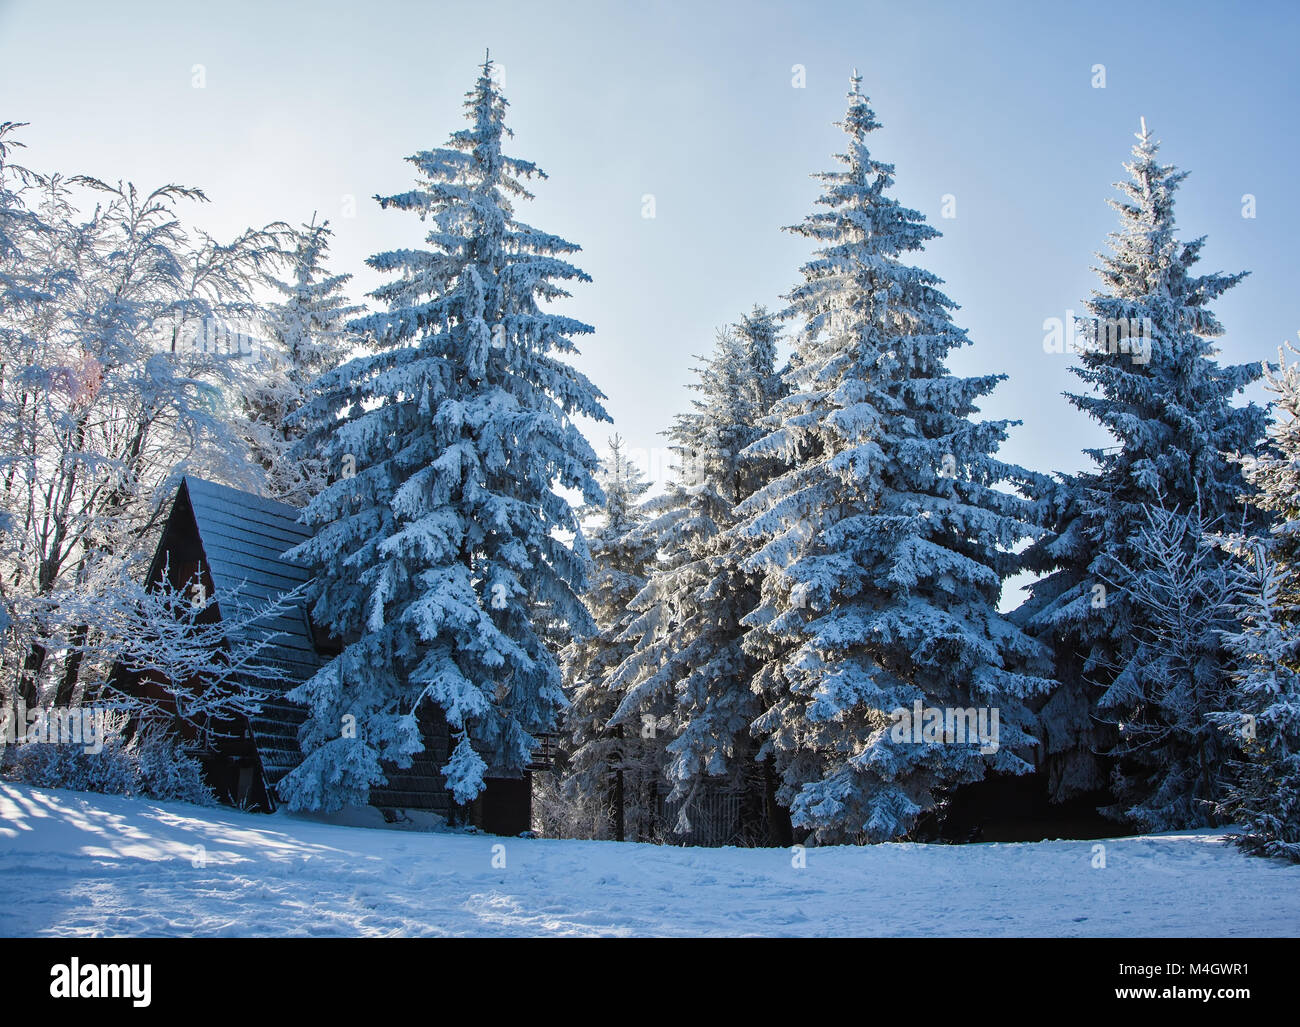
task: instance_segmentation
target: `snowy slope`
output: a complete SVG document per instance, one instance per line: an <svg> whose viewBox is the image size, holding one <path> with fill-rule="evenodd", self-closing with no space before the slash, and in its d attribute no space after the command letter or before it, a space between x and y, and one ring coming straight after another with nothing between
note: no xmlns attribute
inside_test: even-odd
<svg viewBox="0 0 1300 1027"><path fill-rule="evenodd" d="M692 849L361 828L278 814L271 816L0 784L0 935L744 935L965 935L1244 936L1300 934L1300 867L1244 857L1209 832L1106 840L1106 868L1094 870L1092 842L952 846L901 844L808 849L806 868L796 869L788 850ZM496 845L504 846L505 868L491 865Z"/></svg>

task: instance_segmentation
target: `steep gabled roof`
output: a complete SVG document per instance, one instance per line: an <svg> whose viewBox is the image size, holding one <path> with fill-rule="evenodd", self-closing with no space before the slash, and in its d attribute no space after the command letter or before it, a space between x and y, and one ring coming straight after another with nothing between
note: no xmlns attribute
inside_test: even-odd
<svg viewBox="0 0 1300 1027"><path fill-rule="evenodd" d="M306 583L310 575L306 568L283 558L284 552L311 537L308 529L297 521L299 511L294 507L223 485L187 476L178 491L173 517L188 504L214 591L234 593L241 602L257 605ZM274 632L275 638L259 660L282 668L283 675L273 680L260 680L255 684L271 692L260 711L248 720L267 786L272 787L303 759L296 737L307 711L284 698L284 694L316 673L323 663L315 648L305 605L301 603L249 625L250 630Z"/></svg>
<svg viewBox="0 0 1300 1027"><path fill-rule="evenodd" d="M284 552L310 538L310 530L298 522L297 508L222 485L188 476L182 480L181 490L187 495L214 589L236 594L240 600L255 606L306 583L310 575L306 568L283 558ZM278 635L265 658L286 669L285 691L314 674L322 664L313 644L306 608L301 603L255 625L259 631L269 629Z"/></svg>

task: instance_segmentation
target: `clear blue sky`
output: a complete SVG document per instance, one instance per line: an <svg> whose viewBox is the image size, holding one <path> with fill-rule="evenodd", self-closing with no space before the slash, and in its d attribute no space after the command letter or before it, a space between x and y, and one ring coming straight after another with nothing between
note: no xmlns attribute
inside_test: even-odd
<svg viewBox="0 0 1300 1027"><path fill-rule="evenodd" d="M710 349L713 331L757 302L779 306L809 248L780 229L807 214L818 189L808 174L829 167L851 68L858 67L884 129L875 134L875 154L897 165L897 194L943 230L919 260L943 277L975 344L953 360L957 371L1010 374L985 413L1023 419L1004 455L1038 469L1076 469L1102 434L1064 401L1069 357L1043 353L1043 320L1077 310L1096 282L1090 268L1117 220L1106 204L1143 115L1164 144L1162 156L1189 171L1177 212L1184 237L1208 234L1202 269L1254 272L1218 304L1227 361L1268 359L1298 328L1296 265L1300 15L1296 4L1007 3L479 3L48 3L0 0L0 119L27 121L25 161L38 169L202 187L214 201L192 219L218 235L277 219L304 221L317 210L336 226L335 267L356 273L357 294L376 283L361 261L376 250L419 243L419 221L379 209L368 197L410 184L406 154L441 144L461 123L461 102L487 46L503 65L516 151L550 173L524 219L583 245L579 262L593 277L567 309L597 327L581 359L631 446L648 450L686 402L693 355ZM1241 217L1244 193L1256 196L1257 218ZM943 195L956 197L956 218L940 218ZM642 218L643 195L655 196L656 218ZM806 88L791 87L795 64L806 68ZM1093 88L1095 64L1105 65L1106 88ZM356 216L343 218L345 196L356 197ZM202 65L206 88L193 88L194 65Z"/></svg>

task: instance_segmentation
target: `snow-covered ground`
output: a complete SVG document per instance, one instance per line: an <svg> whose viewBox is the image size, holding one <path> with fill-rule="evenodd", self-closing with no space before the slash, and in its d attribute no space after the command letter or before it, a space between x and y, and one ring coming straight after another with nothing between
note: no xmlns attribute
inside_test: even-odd
<svg viewBox="0 0 1300 1027"><path fill-rule="evenodd" d="M0 783L0 935L227 935L633 935L1248 936L1300 934L1300 867L1244 857L1211 832L1086 841L948 846L906 844L808 849L803 868L789 850L699 849L374 829L279 815L267 816ZM1105 868L1095 868L1094 844L1104 844Z"/></svg>

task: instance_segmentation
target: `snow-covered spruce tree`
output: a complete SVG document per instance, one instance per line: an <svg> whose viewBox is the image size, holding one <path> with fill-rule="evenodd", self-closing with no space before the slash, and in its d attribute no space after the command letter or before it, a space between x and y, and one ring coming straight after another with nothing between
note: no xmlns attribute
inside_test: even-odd
<svg viewBox="0 0 1300 1027"><path fill-rule="evenodd" d="M1283 624L1300 626L1300 362L1288 362L1286 350L1300 354L1294 347L1280 348L1277 366L1265 365L1262 370L1266 389L1276 397L1272 404L1275 413L1268 426L1266 443L1257 454L1244 455L1240 461L1253 505L1272 520L1267 533L1257 540L1274 565L1277 578L1276 597L1272 604L1273 618ZM1255 540L1235 539L1232 546L1240 553L1247 544L1252 555L1256 550Z"/></svg>
<svg viewBox="0 0 1300 1027"><path fill-rule="evenodd" d="M1143 563L1138 536L1146 522L1143 509L1161 505L1186 511L1198 505L1205 520L1237 531L1246 513L1239 498L1245 490L1240 470L1224 453L1249 454L1263 431L1265 413L1254 404L1234 408L1233 397L1260 376L1260 364L1220 367L1213 340L1224 331L1208 305L1245 275L1192 274L1205 239L1182 243L1175 236L1174 194L1186 174L1157 161L1158 145L1143 124L1129 164L1130 181L1117 184L1124 198L1111 202L1122 220L1099 270L1103 285L1086 304L1091 318L1081 319L1083 343L1075 373L1092 391L1068 396L1072 404L1102 424L1118 445L1086 451L1096 466L1038 491L1041 521L1054 530L1025 551L1024 567L1045 576L1031 587L1031 598L1017 616L1038 637L1055 648L1060 685L1043 710L1050 789L1058 800L1105 786L1109 770L1094 754L1117 745L1117 724L1132 719L1140 697L1125 689L1107 696L1107 690L1122 672L1131 679L1140 669L1128 666L1138 649L1133 611L1125 598L1107 591L1106 580ZM1142 766L1154 767L1183 757L1169 750L1149 750L1120 770L1119 797L1123 809L1135 808L1143 801Z"/></svg>
<svg viewBox="0 0 1300 1027"><path fill-rule="evenodd" d="M840 169L818 176L825 186L817 211L792 230L819 245L788 300L800 323L788 378L791 394L776 405L770 430L747 453L778 456L790 468L739 507L746 520L735 532L764 542L748 563L765 574L762 605L746 617L746 647L762 663L755 683L771 704L753 726L781 779L780 797L795 823L821 842L893 839L907 833L920 813L940 803L946 790L995 771L1022 772L1030 767L1016 752L1031 744L1026 700L1050 687L1037 673L1047 654L996 610L1003 579L1013 568L1011 549L1031 532L1023 500L995 486L1024 481L1026 473L991 456L1012 422L975 422L976 402L1005 376L955 377L944 364L951 349L969 342L953 322L938 277L899 259L939 233L888 195L894 168L871 157L866 139L878 124L854 74L843 128L848 140ZM892 714L919 701L928 709L986 708L986 733L999 713L997 751L985 753L976 739L906 733Z"/></svg>
<svg viewBox="0 0 1300 1027"><path fill-rule="evenodd" d="M1220 811L1244 827L1238 841L1248 851L1300 861L1300 367L1281 351L1277 367L1264 372L1278 413L1268 431L1270 447L1259 457L1244 459L1244 472L1256 505L1276 519L1265 537L1228 539L1226 546L1243 564L1250 579L1238 611L1239 627L1225 638L1235 670L1229 707L1212 718L1239 747L1241 757Z"/></svg>
<svg viewBox="0 0 1300 1027"><path fill-rule="evenodd" d="M665 493L646 504L653 518L647 528L661 557L650 580L631 605L637 616L625 634L636 646L608 683L619 699L612 723L642 737L644 772L654 784L633 811L642 826L655 819L660 782L672 786L667 802L678 809L676 819L661 828L682 837L693 837L696 801L711 787L741 793L741 834L757 842L762 815L762 777L754 765L749 727L759 710L749 686L754 667L741 645L741 618L757 605L758 576L741 568L744 551L725 535L735 525L734 506L757 489L764 464L740 459L740 454L763 433L758 425L782 387L775 370L777 328L771 315L758 307L735 327L719 331L713 353L699 368L692 411L678 416L668 434L679 465Z"/></svg>
<svg viewBox="0 0 1300 1027"><path fill-rule="evenodd" d="M575 638L562 652L562 665L570 703L565 714L565 731L573 746L563 770L563 792L581 816L581 824L574 825L581 837L625 839L624 809L628 783L625 762L628 748L638 746L636 733L610 723L618 696L609 686L609 677L633 647L622 636L634 617L628 605L644 586L655 555L653 539L641 530L646 518L639 505L650 486L638 466L629 459L622 439L616 435L609 440L609 452L598 479L605 496L603 505L581 511L582 519L589 524L589 547L592 563L583 599L596 624L596 634Z"/></svg>
<svg viewBox="0 0 1300 1027"><path fill-rule="evenodd" d="M1211 712L1224 709L1229 700L1230 684L1222 656L1222 635L1231 629L1242 586L1238 565L1223 558L1212 536L1221 526L1207 521L1200 505L1182 511L1162 504L1142 508L1143 522L1133 537L1136 562L1103 583L1128 606L1134 627L1134 654L1109 687L1108 702L1125 709L1125 720L1117 726L1118 740L1113 751L1133 767L1142 767L1142 802L1124 812L1145 830L1158 830L1172 824L1211 824L1228 757L1227 741L1211 720Z"/></svg>
<svg viewBox="0 0 1300 1027"><path fill-rule="evenodd" d="M442 709L454 734L455 748L443 772L455 801L466 804L482 790L486 774L515 775L528 764L537 733L552 731L564 702L558 665L533 615L540 608L579 635L595 628L581 602L587 554L578 519L558 488L577 489L588 503L600 502L596 455L573 422L578 415L608 421L598 389L564 360L589 325L542 309L540 303L568 296L564 282L589 279L565 258L579 247L517 221L512 202L530 197L520 180L542 175L532 163L503 155L506 105L486 60L465 105L470 126L452 135L448 146L409 157L419 176L414 189L380 199L381 206L415 214L429 226L426 249L399 249L370 257L370 266L396 277L370 294L387 309L354 322L353 329L371 337L371 351L320 377L302 417L316 427L307 437L340 476L306 506L303 518L317 533L295 553L314 568L313 615L344 643L340 654L290 695L311 711L299 737L307 758L280 786L291 808L332 808L366 802L370 786L384 781L381 759L402 765L423 746L416 718L425 702Z"/></svg>
<svg viewBox="0 0 1300 1027"><path fill-rule="evenodd" d="M344 291L351 274L331 275L326 268L331 230L327 221L318 224L314 219L296 232L292 251L288 253L288 280L267 276L283 300L267 308L264 327L269 336L260 373L243 401L248 422L244 432L255 460L264 468L268 495L300 507L325 486L331 471L319 454L297 444L307 432L296 415L307 400L313 380L324 372L340 365L357 342L345 325L363 309L349 303Z"/></svg>
<svg viewBox="0 0 1300 1027"><path fill-rule="evenodd" d="M1240 749L1241 757L1233 767L1235 774L1217 810L1243 826L1237 841L1248 852L1300 862L1300 632L1294 623L1278 619L1287 577L1295 572L1281 569L1266 549L1261 546L1251 558L1252 581L1238 610L1242 629L1227 635L1224 642L1235 664L1231 709L1210 714L1213 721Z"/></svg>

